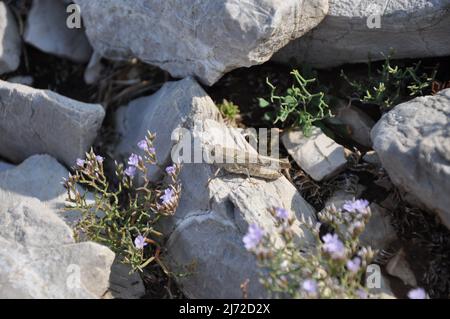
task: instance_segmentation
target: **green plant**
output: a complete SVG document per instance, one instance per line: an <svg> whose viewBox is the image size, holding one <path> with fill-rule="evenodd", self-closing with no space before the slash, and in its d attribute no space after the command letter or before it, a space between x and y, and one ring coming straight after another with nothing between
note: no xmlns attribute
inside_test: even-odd
<svg viewBox="0 0 450 319"><path fill-rule="evenodd" d="M239 106L235 105L233 102L229 102L225 98L222 103L217 105L218 108L222 115L225 119L226 120L232 123L235 123L240 114L240 111Z"/></svg>
<svg viewBox="0 0 450 319"><path fill-rule="evenodd" d="M266 112L266 117L275 123L282 122L284 127L301 128L305 135L310 135L312 128L314 122L321 120L327 117L332 117L327 102L327 98L324 92L310 93L316 83L316 78L307 79L300 74L298 70L294 70L290 73L294 79L294 84L286 90L285 94L280 96L276 94L277 88L267 79L267 84L271 90L271 95L269 101L263 98L259 98L259 107L266 108L272 105L275 107L275 113L271 112Z"/></svg>
<svg viewBox="0 0 450 319"><path fill-rule="evenodd" d="M430 75L426 73L419 74L421 66L421 61L412 66L406 67L391 64L391 55L388 55L385 60L381 68L377 70L376 75L372 74L369 62L369 73L366 81L352 81L341 69L341 75L350 85L355 91L356 98L360 100L362 103L366 103L378 105L382 111L386 111L399 104L415 97L424 95L427 91L431 90L431 86L436 74L436 69Z"/></svg>
<svg viewBox="0 0 450 319"><path fill-rule="evenodd" d="M247 249L254 253L257 258L261 272L260 280L273 297L282 298L367 298L372 297L364 284L364 277L366 268L373 258L375 253L370 247L361 247L358 236L363 232L371 214L368 201L363 200L346 202L341 210L331 205L318 214L320 224L310 220L306 222L308 228L315 238L315 243L307 247L298 244L306 241L296 239L293 230L294 220L284 208L274 208L271 212L277 221L277 232L280 236L281 242L255 225L251 225L248 233L244 238L244 243ZM321 231L326 230L322 236Z"/></svg>
<svg viewBox="0 0 450 319"><path fill-rule="evenodd" d="M159 258L160 248L157 239L163 235L157 229L157 222L161 217L173 215L177 207L181 188L178 179L180 167L176 165L165 168L170 180L167 184L153 184L147 177L148 170L147 165L156 165L156 157L155 150L152 145L154 136L150 134L137 145L144 153L144 157L132 153L128 161L128 167L125 169L123 164L115 164L115 181L109 180L105 174L102 157L95 154L92 150L86 154L86 159L78 159L74 171L65 182L67 194L68 209L80 211L83 215L76 228L76 233L89 239L108 246L121 258L123 262L131 265L134 270L141 270L155 260L164 268ZM84 192L79 192L82 187ZM139 183L135 181L139 178Z"/></svg>

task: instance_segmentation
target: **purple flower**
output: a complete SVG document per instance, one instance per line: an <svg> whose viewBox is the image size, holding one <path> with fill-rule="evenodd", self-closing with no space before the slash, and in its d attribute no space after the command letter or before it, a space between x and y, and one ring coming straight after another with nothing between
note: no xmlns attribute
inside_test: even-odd
<svg viewBox="0 0 450 319"><path fill-rule="evenodd" d="M136 237L134 241L135 247L138 249L142 249L146 246L147 246L146 238L141 235L140 235Z"/></svg>
<svg viewBox="0 0 450 319"><path fill-rule="evenodd" d="M289 218L289 214L287 210L283 208L275 208L276 216L281 219L286 220Z"/></svg>
<svg viewBox="0 0 450 319"><path fill-rule="evenodd" d="M353 259L348 261L346 265L348 270L353 273L355 273L360 269L361 263L361 259L357 257L356 257Z"/></svg>
<svg viewBox="0 0 450 319"><path fill-rule="evenodd" d="M322 238L324 242L323 247L326 252L334 259L341 259L345 257L345 247L343 243L341 242L336 234L332 235L331 234L327 234Z"/></svg>
<svg viewBox="0 0 450 319"><path fill-rule="evenodd" d="M162 204L164 205L169 204L173 201L174 197L174 193L173 189L169 188L167 188L164 193L165 194L160 197L161 201L162 199Z"/></svg>
<svg viewBox="0 0 450 319"><path fill-rule="evenodd" d="M302 289L308 293L309 294L317 294L317 291L318 289L316 281L312 279L306 279L302 284Z"/></svg>
<svg viewBox="0 0 450 319"><path fill-rule="evenodd" d="M140 149L146 151L149 149L147 141L145 139L140 141L137 144L137 145L139 148Z"/></svg>
<svg viewBox="0 0 450 319"><path fill-rule="evenodd" d="M358 289L356 293L360 299L366 299L368 298L368 294L365 290L361 289Z"/></svg>
<svg viewBox="0 0 450 319"><path fill-rule="evenodd" d="M77 159L76 161L76 165L79 167L83 168L85 164L85 160L81 159Z"/></svg>
<svg viewBox="0 0 450 319"><path fill-rule="evenodd" d="M362 214L367 212L367 209L369 205L369 202L366 200L359 199L359 200L350 201L346 201L342 207L345 210L348 212L353 212L353 213L357 212L362 213Z"/></svg>
<svg viewBox="0 0 450 319"><path fill-rule="evenodd" d="M129 166L124 172L128 177L133 178L135 176L136 172L136 167L132 166Z"/></svg>
<svg viewBox="0 0 450 319"><path fill-rule="evenodd" d="M409 290L408 297L410 299L426 299L427 297L425 290L421 288L417 288L410 291Z"/></svg>
<svg viewBox="0 0 450 319"><path fill-rule="evenodd" d="M96 161L101 164L103 163L104 159L102 156L98 155L96 157Z"/></svg>
<svg viewBox="0 0 450 319"><path fill-rule="evenodd" d="M176 173L176 169L175 165L171 165L173 166L168 166L165 170L167 174L172 175L174 175Z"/></svg>
<svg viewBox="0 0 450 319"><path fill-rule="evenodd" d="M250 225L247 233L243 238L244 245L247 250L250 250L255 248L261 241L264 235L264 231L257 225L254 224Z"/></svg>
<svg viewBox="0 0 450 319"><path fill-rule="evenodd" d="M131 155L128 160L128 165L136 167L139 166L139 163L142 159L142 157L135 154L131 154Z"/></svg>

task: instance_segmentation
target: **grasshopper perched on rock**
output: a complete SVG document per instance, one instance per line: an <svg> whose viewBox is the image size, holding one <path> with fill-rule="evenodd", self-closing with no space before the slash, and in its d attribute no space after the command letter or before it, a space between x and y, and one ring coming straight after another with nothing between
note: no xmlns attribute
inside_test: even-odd
<svg viewBox="0 0 450 319"><path fill-rule="evenodd" d="M282 175L282 170L292 167L287 159L279 159L261 155L257 153L250 153L250 152L232 148L217 148L211 149L211 153L217 160L217 156L225 160L221 161L214 161L214 165L220 167L215 176L221 168L230 173L246 175L249 177L256 177L271 180L279 179Z"/></svg>

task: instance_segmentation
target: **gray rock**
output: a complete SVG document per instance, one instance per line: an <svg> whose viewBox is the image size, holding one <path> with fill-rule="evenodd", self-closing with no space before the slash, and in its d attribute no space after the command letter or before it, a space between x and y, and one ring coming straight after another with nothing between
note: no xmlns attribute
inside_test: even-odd
<svg viewBox="0 0 450 319"><path fill-rule="evenodd" d="M7 79L8 82L13 83L25 85L30 86L32 86L34 82L34 78L31 76L22 76L18 75L20 76L14 76Z"/></svg>
<svg viewBox="0 0 450 319"><path fill-rule="evenodd" d="M366 226L364 231L360 237L361 244L372 247L372 248L380 251L384 249L388 249L390 245L399 240L391 223L391 220L386 210L380 206L374 203L371 203L370 207L372 214L371 218Z"/></svg>
<svg viewBox="0 0 450 319"><path fill-rule="evenodd" d="M0 172L8 170L15 167L14 166L14 165L4 162L0 160Z"/></svg>
<svg viewBox="0 0 450 319"><path fill-rule="evenodd" d="M363 160L367 163L377 166L381 166L381 163L379 158L376 152L374 151L369 151L363 156Z"/></svg>
<svg viewBox="0 0 450 319"><path fill-rule="evenodd" d="M2 1L0 4L0 74L6 73L14 71L18 68L20 62L21 48L21 41L19 32L17 24L13 15L4 2Z"/></svg>
<svg viewBox="0 0 450 319"><path fill-rule="evenodd" d="M92 49L86 36L83 29L75 28L71 29L67 26L66 21L69 15L66 12L66 6L63 1L47 0L34 0L32 7L28 15L24 35L24 41L47 53L70 59L75 62L79 62L83 63L89 61L90 57L92 53Z"/></svg>
<svg viewBox="0 0 450 319"><path fill-rule="evenodd" d="M294 227L298 236L305 234L303 245L310 245L310 238L302 226L301 219L314 219L314 211L284 177L271 181L225 173L215 176L216 167L201 160L197 163L184 162L180 175L182 192L179 206L175 215L161 225L164 233L168 234L166 244L167 251L166 260L174 273L181 273L190 275L177 277L178 282L185 295L190 298L242 298L240 286L246 279L250 279L249 297L254 298L266 296L266 292L259 283L256 262L252 254L246 251L242 241L249 224L256 223L274 236L274 220L268 210L274 206L285 207L291 215L297 217ZM119 112L118 123L122 123L122 140L117 151L127 157L130 151L135 151L135 146L148 130L157 134L156 149L160 162L167 166L172 160L178 161L180 152L187 157L187 150L193 145L205 146L218 144L240 149L251 150L245 138L234 130L229 129L225 126L218 110L211 99L194 80L188 78L181 81L165 84L163 88L153 96L141 99L131 103L127 110Z"/></svg>
<svg viewBox="0 0 450 319"><path fill-rule="evenodd" d="M105 298L124 299L138 299L142 297L145 293L145 288L142 280L138 272L132 272L130 266L122 263L116 259L112 266L111 271L111 275L109 279L109 283L110 283L108 292Z"/></svg>
<svg viewBox="0 0 450 319"><path fill-rule="evenodd" d="M386 267L387 273L393 276L401 279L405 285L408 285L412 287L417 287L417 281L415 276L406 258L404 250L402 249L390 260Z"/></svg>
<svg viewBox="0 0 450 319"><path fill-rule="evenodd" d="M69 225L73 226L81 217L79 212L75 211L65 211L66 201L65 201L67 193L63 185L63 179L68 177L69 171L49 155L34 155L23 162L19 165L0 173L0 189L23 196L32 197L38 199L43 206L54 212L60 217Z"/></svg>
<svg viewBox="0 0 450 319"><path fill-rule="evenodd" d="M38 90L26 86L0 81L0 140L0 155L14 163L18 163L35 154L45 153L53 156L68 166L73 166L77 158L84 157L84 153L90 148L102 123L105 113L102 105L82 103L62 96L56 93L46 90Z"/></svg>
<svg viewBox="0 0 450 319"><path fill-rule="evenodd" d="M348 131L350 138L361 145L368 147L372 146L370 135L371 130L375 123L367 114L358 108L354 106L343 101L339 101L339 102L333 109L333 113L335 116L327 120L329 122L333 124L344 125L348 128Z"/></svg>
<svg viewBox="0 0 450 319"><path fill-rule="evenodd" d="M157 133L156 139L154 145L157 151L157 158L160 163L168 163L171 159L171 155L172 143L169 142L173 132L187 125L192 125L192 118L196 118L198 113L208 119L220 120L220 113L215 107L211 107L211 100L200 86L192 78L188 78L181 81L167 83L157 92L153 95L137 99L129 103L129 105L118 110L117 114L116 128L118 132L122 137L116 149L117 155L123 159L127 158L131 153L139 154L140 151L136 144L147 134L147 130ZM149 177L153 180L158 180L163 172L157 166L149 167ZM191 124L179 123L181 119Z"/></svg>
<svg viewBox="0 0 450 319"><path fill-rule="evenodd" d="M438 213L444 224L450 227L450 172L450 88L433 96L421 97L397 106L391 111L383 116L372 131L372 139L374 143L374 148L378 154L382 163L393 183L403 190L415 197L430 209Z"/></svg>
<svg viewBox="0 0 450 319"><path fill-rule="evenodd" d="M282 141L287 150L301 168L303 170L315 180L318 181L331 177L340 172L345 166L347 162L344 147L338 144L328 137L318 128L314 128L311 136L305 136L301 130L294 130L286 132L282 137Z"/></svg>
<svg viewBox="0 0 450 319"><path fill-rule="evenodd" d="M377 250L389 249L391 245L398 240L395 230L391 224L390 217L385 209L375 203L371 203L370 207L372 215L364 231L360 236L360 241L362 245L371 247ZM343 190L337 190L325 203L325 207L333 205L337 208L341 208L345 202L360 198L361 195L365 188L365 187L359 184L356 188L356 192L347 192Z"/></svg>
<svg viewBox="0 0 450 319"><path fill-rule="evenodd" d="M0 283L0 298L100 298L108 290L110 269L115 254L105 247L90 242L75 244L71 230L55 213L44 206L39 200L13 193L0 189Z"/></svg>
<svg viewBox="0 0 450 319"><path fill-rule="evenodd" d="M61 255L54 258L66 258L64 254L53 246L58 246L58 238L67 238L68 254L76 254L86 259L91 250L94 255L100 250L99 262L105 256L105 263L109 263L110 251L105 255L104 248L99 249L96 244L90 243L75 244L72 235L72 230L68 230L68 226L74 226L81 216L78 211L65 210L66 191L62 184L63 178L67 178L69 172L53 158L47 155L34 155L15 168L0 172L0 199L2 194L13 194L18 205L27 204L22 198L34 198L33 209L36 202L37 213L43 208L48 215L52 215L49 226L42 226L39 221L27 228L31 232L30 239L32 245L32 236L43 235L49 235L40 242L49 242L49 252L45 251L46 243L44 248L36 253L38 257L50 255L54 252ZM146 293L141 279L137 273L131 274L129 266L120 264L116 261L102 273L96 274L103 281L107 278L107 284L102 283L97 287L99 283L95 280L91 283L86 278L87 284L92 285L92 291L98 291L95 295L86 294L74 295L75 298L103 297L128 299L141 297ZM29 290L31 297L43 296L41 298L69 298L73 295L40 295L48 292L43 291L41 286L34 287L30 284L22 287L22 294ZM30 257L19 255L11 258L11 263L17 260ZM35 227L44 228L47 232L39 232ZM72 293L59 290L55 294ZM57 265L50 264L52 272ZM52 233L53 222L57 223ZM37 295L31 294L32 290L36 290ZM76 258L72 264L77 264ZM61 276L64 274L57 274L54 276ZM87 277L92 275L86 272ZM24 242L22 237L19 242ZM0 209L0 215L4 211ZM9 218L6 214L3 218ZM41 218L47 218L46 214ZM81 245L78 249L75 245ZM0 295L3 293L0 287ZM96 270L92 269L94 275ZM90 261L80 261L86 263ZM35 277L31 273L29 276ZM0 242L2 235L0 233ZM58 232L62 229L61 234Z"/></svg>
<svg viewBox="0 0 450 319"><path fill-rule="evenodd" d="M87 66L84 73L84 79L85 83L90 85L95 83L100 79L101 73L103 69L103 66L101 62L101 55L95 52L94 51Z"/></svg>
<svg viewBox="0 0 450 319"><path fill-rule="evenodd" d="M147 63L156 65L169 72L175 77L197 76L204 84L212 85L225 73L239 67L247 67L265 62L279 49L295 38L299 37L314 27L322 20L328 9L328 1L322 0L307 1L303 0L251 0L247 1L221 0L212 1L186 0L151 1L145 0L113 0L105 1L75 0L80 5L88 36L96 51L106 57L114 59L125 59L136 57ZM143 33L142 30L152 30Z"/></svg>
<svg viewBox="0 0 450 319"><path fill-rule="evenodd" d="M321 24L303 37L290 43L273 58L280 62L288 62L292 60L299 62L305 62L319 68L324 68L336 66L347 63L367 62L370 54L371 60L385 59L381 53L387 54L394 48L396 58L413 58L443 56L450 55L450 41L447 40L450 27L450 4L448 0L329 0L329 13ZM380 15L381 28L369 28L367 24L373 25L375 15Z"/></svg>

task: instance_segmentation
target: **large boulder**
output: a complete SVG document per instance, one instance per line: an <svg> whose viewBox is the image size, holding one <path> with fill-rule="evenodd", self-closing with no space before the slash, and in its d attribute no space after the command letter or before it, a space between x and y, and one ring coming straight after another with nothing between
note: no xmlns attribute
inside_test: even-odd
<svg viewBox="0 0 450 319"><path fill-rule="evenodd" d="M408 102L399 105L383 116L373 129L371 133L374 147L384 167L388 173L393 183L416 198L430 209L438 213L445 225L450 228L450 96L450 88L434 96L420 97Z"/></svg>
<svg viewBox="0 0 450 319"><path fill-rule="evenodd" d="M1 1L0 4L0 74L6 73L14 71L18 68L20 62L21 46L21 41L18 27L14 17L10 10L8 8L5 2Z"/></svg>
<svg viewBox="0 0 450 319"><path fill-rule="evenodd" d="M246 1L228 0L203 1L197 0L168 0L164 1L150 0L75 0L81 6L82 14L89 38L96 51L106 57L116 59L127 59L135 56L145 62L156 65L169 72L175 77L196 76L205 84L212 85L225 73L239 67L247 67L265 62L279 49L292 40L299 37L317 25L324 17L328 9L328 0L250 0Z"/></svg>
<svg viewBox="0 0 450 319"><path fill-rule="evenodd" d="M0 298L100 298L108 290L110 269L115 254L105 247L90 242L75 244L71 229L50 210L45 207L36 199L13 194L0 189L0 283Z"/></svg>
<svg viewBox="0 0 450 319"><path fill-rule="evenodd" d="M19 163L32 155L44 153L51 155L68 166L73 166L77 158L83 157L85 152L89 150L101 126L105 113L103 106L96 104L87 104L70 99L48 90L38 90L22 85L0 81L0 156L14 163Z"/></svg>
<svg viewBox="0 0 450 319"><path fill-rule="evenodd" d="M66 58L76 62L88 62L92 53L92 49L82 28L69 28L66 23L68 18L68 13L66 13L66 4L60 0L34 0L32 7L28 15L24 35L24 39L27 43L32 45L44 52Z"/></svg>
<svg viewBox="0 0 450 319"><path fill-rule="evenodd" d="M268 210L274 207L285 207L296 220L294 227L298 236L305 235L302 240L305 246L311 243L309 235L304 229L301 219L314 219L314 211L284 176L272 181L224 172L215 175L217 167L201 159L197 161L184 161L180 175L182 186L180 203L174 217L168 219L161 225L167 237L166 245L167 253L167 261L174 273L181 273L189 275L177 277L179 284L186 296L192 298L242 298L240 286L246 279L250 279L249 298L266 297L266 292L258 281L258 271L255 258L245 249L242 239L250 224L257 224L275 236L274 219ZM191 77L181 81L168 83L155 95L135 101L118 113L118 126L121 130L121 142L116 152L126 158L130 152L139 152L134 147L149 130L156 133L156 150L159 160L165 165L178 160L181 153L186 160L187 153L194 155L196 146L202 149L209 143L243 150L252 151L250 146L239 132L229 129L225 126L218 110L211 99Z"/></svg>
<svg viewBox="0 0 450 319"><path fill-rule="evenodd" d="M450 44L448 40L450 25L450 5L449 0L330 0L328 15L319 26L301 38L290 43L273 58L280 62L305 62L319 68L332 67L347 63L367 62L370 56L371 60L385 59L381 53L389 54L391 49L395 49L395 58L413 58L443 56L450 55ZM378 17L381 25L377 28Z"/></svg>
<svg viewBox="0 0 450 319"><path fill-rule="evenodd" d="M137 273L130 275L130 267L119 263L112 252L107 248L91 242L75 243L70 226L74 226L81 216L79 212L65 209L66 191L62 183L63 178L67 178L69 172L53 158L47 155L34 155L16 167L0 172L0 240L2 244L0 250L0 282L5 283L0 288L0 298L139 298L146 292L141 279ZM79 279L81 283L79 287L74 287Z"/></svg>

